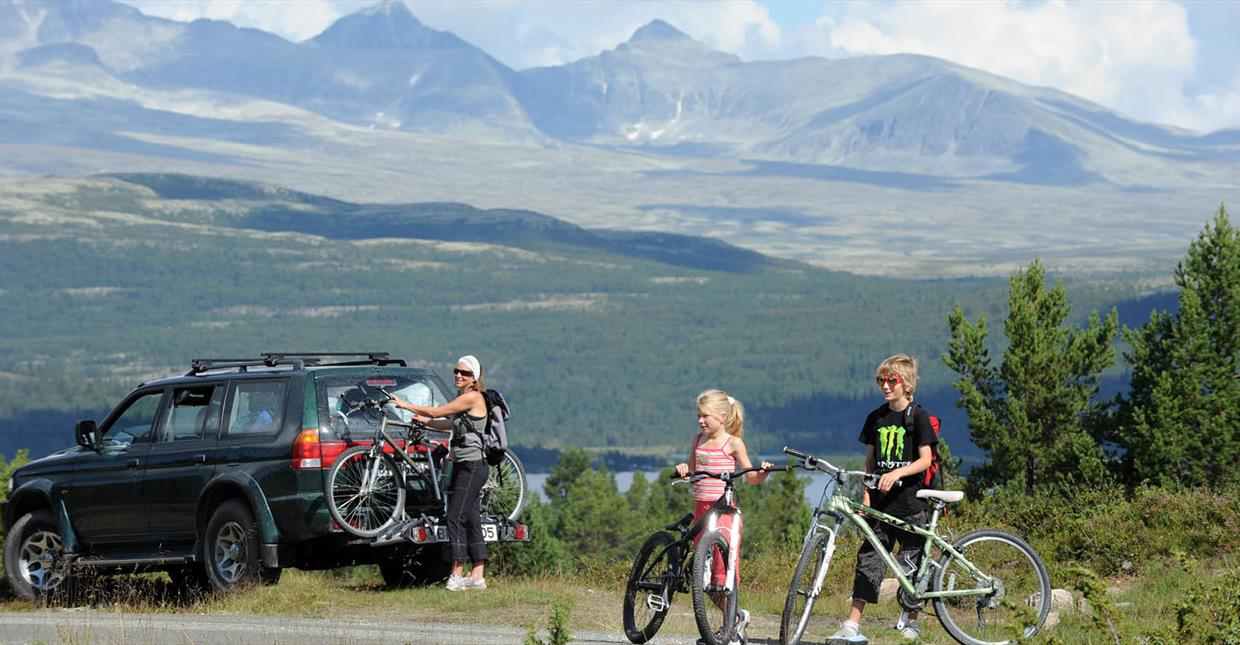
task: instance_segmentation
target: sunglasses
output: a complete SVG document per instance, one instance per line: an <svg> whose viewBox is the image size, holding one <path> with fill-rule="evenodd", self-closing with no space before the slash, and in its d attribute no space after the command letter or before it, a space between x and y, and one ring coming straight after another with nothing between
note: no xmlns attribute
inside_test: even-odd
<svg viewBox="0 0 1240 645"><path fill-rule="evenodd" d="M453 374L468 378L470 378L474 376L473 372L468 370L464 370L453 368Z"/></svg>
<svg viewBox="0 0 1240 645"><path fill-rule="evenodd" d="M901 377L893 375L889 376L877 376L875 380L880 387L885 384L891 387L894 387L902 382Z"/></svg>

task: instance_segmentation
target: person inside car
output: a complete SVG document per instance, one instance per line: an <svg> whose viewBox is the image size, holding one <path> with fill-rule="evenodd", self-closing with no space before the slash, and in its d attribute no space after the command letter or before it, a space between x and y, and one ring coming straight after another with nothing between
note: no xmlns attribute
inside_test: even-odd
<svg viewBox="0 0 1240 645"><path fill-rule="evenodd" d="M453 567L446 588L450 591L487 588L483 570L488 556L481 523L481 491L488 478L488 467L483 457L482 437L486 427L487 417L486 403L482 393L484 387L480 362L472 354L460 358L453 372L454 384L460 394L442 407L416 405L393 395L391 403L398 408L412 412L414 420L436 428L453 431L450 457L453 464L448 507L445 519ZM472 569L468 576L464 575L465 560L472 562Z"/></svg>

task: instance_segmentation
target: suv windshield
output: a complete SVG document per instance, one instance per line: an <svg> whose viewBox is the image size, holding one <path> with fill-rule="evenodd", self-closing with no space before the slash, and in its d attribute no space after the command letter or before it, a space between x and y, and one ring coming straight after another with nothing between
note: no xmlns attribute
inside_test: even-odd
<svg viewBox="0 0 1240 645"><path fill-rule="evenodd" d="M316 379L319 401L326 404L326 410L320 410L321 417L329 419L330 430L342 438L348 434L360 439L376 432L381 418L378 411L371 407L358 408L358 404L368 399L381 400L387 398L385 393L394 395L416 405L439 406L447 402L442 384L431 374L369 374L364 376L329 376ZM411 421L412 413L388 405L383 408L390 420Z"/></svg>

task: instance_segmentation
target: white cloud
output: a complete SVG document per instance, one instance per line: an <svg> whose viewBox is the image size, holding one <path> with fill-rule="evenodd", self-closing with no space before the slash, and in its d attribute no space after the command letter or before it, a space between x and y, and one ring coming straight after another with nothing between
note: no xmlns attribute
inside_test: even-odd
<svg viewBox="0 0 1240 645"><path fill-rule="evenodd" d="M965 2L857 3L819 21L815 29L831 44L829 53L855 55L899 53L918 53L938 57L1034 85L1053 87L1101 104L1137 119L1206 130L1239 125L1236 103L1240 101L1240 87L1220 88L1209 94L1189 95L1185 89L1194 79L1198 43L1190 32L1187 10L1179 4L1167 1L1111 2Z"/></svg>

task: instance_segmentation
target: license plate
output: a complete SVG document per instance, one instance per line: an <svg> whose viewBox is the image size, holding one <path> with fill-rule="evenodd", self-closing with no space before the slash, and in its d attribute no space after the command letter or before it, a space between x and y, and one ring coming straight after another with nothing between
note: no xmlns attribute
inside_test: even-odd
<svg viewBox="0 0 1240 645"><path fill-rule="evenodd" d="M495 524L483 524L482 529L485 542L498 542L498 526ZM447 531L445 526L440 525L435 528L436 541L440 542L444 542L448 541Z"/></svg>

